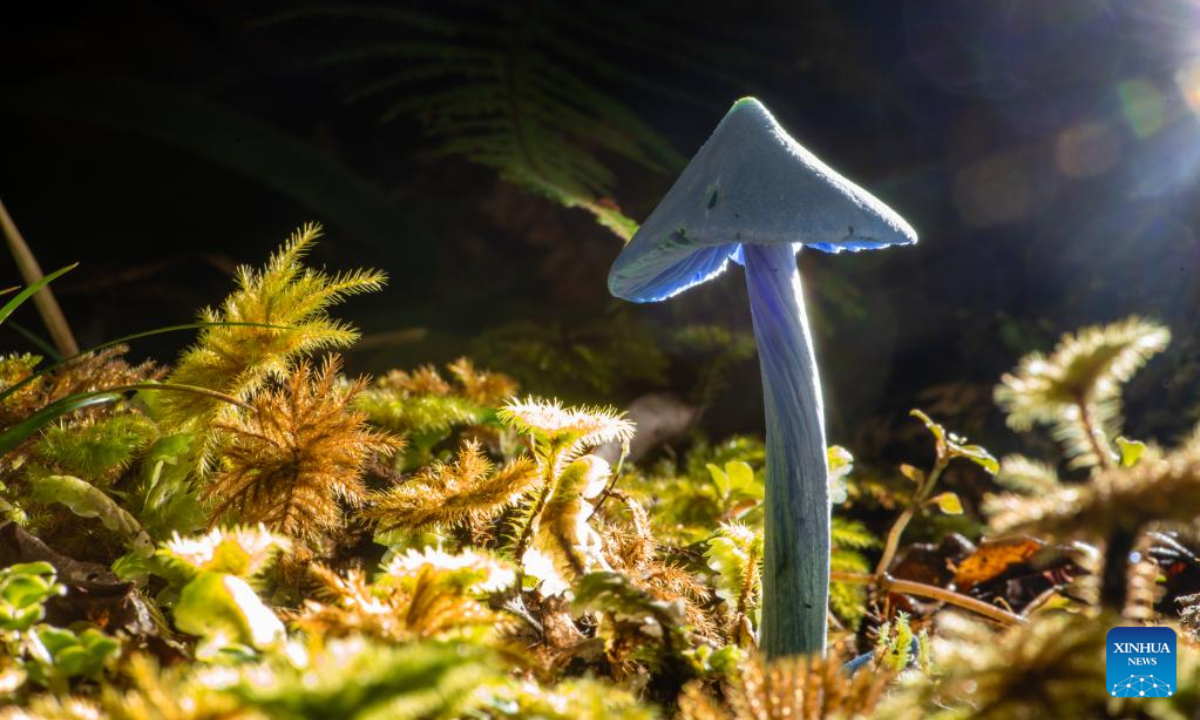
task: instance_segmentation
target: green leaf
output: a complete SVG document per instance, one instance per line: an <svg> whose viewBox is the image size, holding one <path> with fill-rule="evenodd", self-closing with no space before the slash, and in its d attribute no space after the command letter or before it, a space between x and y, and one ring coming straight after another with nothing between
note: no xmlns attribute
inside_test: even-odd
<svg viewBox="0 0 1200 720"><path fill-rule="evenodd" d="M999 470L999 463L984 447L977 445L967 445L965 439L947 431L943 426L935 422L925 413L918 409L912 409L910 415L921 420L935 438L939 458L951 459L956 458L963 458L974 462L990 474L996 474Z"/></svg>
<svg viewBox="0 0 1200 720"><path fill-rule="evenodd" d="M748 463L741 461L733 461L726 463L725 470L732 491L741 491L752 492L756 485L754 472L752 468Z"/></svg>
<svg viewBox="0 0 1200 720"><path fill-rule="evenodd" d="M963 508L960 498L954 492L943 492L931 498L929 502L937 505L942 512L948 515L959 515L963 514Z"/></svg>
<svg viewBox="0 0 1200 720"><path fill-rule="evenodd" d="M45 276L25 288L0 308L0 325L21 305L49 283L78 266L78 262L60 269Z"/></svg>
<svg viewBox="0 0 1200 720"><path fill-rule="evenodd" d="M124 535L133 540L135 546L149 553L153 544L135 517L99 489L76 477L65 475L51 475L35 481L31 495L36 502L62 504L78 516L86 518L98 518L106 528Z"/></svg>
<svg viewBox="0 0 1200 720"><path fill-rule="evenodd" d="M999 461L980 445L963 445L952 442L949 445L952 457L959 457L967 459L973 462L981 467L990 474L995 475L999 470Z"/></svg>
<svg viewBox="0 0 1200 720"><path fill-rule="evenodd" d="M151 447L141 461L141 481L136 491L132 507L141 506L136 514L148 534L156 540L165 540L174 533L187 535L204 527L207 517L193 482L192 471L195 466L196 443L193 434L179 433L160 438Z"/></svg>
<svg viewBox="0 0 1200 720"><path fill-rule="evenodd" d="M1120 455L1120 461L1121 467L1128 468L1135 466L1140 460L1146 449L1146 444L1140 441L1130 440L1122 436L1115 439Z"/></svg>
<svg viewBox="0 0 1200 720"><path fill-rule="evenodd" d="M52 597L65 593L65 588L55 582L55 569L46 562L16 564L0 570L0 630L15 631L25 631L44 618L44 603Z"/></svg>
<svg viewBox="0 0 1200 720"><path fill-rule="evenodd" d="M762 499L764 492L762 484L757 481L752 467L744 461L734 460L726 463L723 470L715 465L710 463L706 465L721 500L727 503L732 500L751 498L756 499Z"/></svg>
<svg viewBox="0 0 1200 720"><path fill-rule="evenodd" d="M831 503L840 504L848 500L848 491L846 479L853 468L853 457L849 451L842 447L834 445L827 448L827 455L829 471L829 490Z"/></svg>
<svg viewBox="0 0 1200 720"><path fill-rule="evenodd" d="M924 471L914 466L907 464L901 464L899 468L902 475L913 482L919 487L923 485L926 479L926 475Z"/></svg>
<svg viewBox="0 0 1200 720"><path fill-rule="evenodd" d="M77 635L72 631L41 624L34 632L46 655L41 657L33 677L44 685L51 677L66 678L79 677L98 678L109 659L120 653L120 642L95 628L90 628Z"/></svg>
<svg viewBox="0 0 1200 720"><path fill-rule="evenodd" d="M721 468L709 462L706 467L710 474L713 483L722 499L727 498L730 492L730 480L727 474Z"/></svg>
<svg viewBox="0 0 1200 720"><path fill-rule="evenodd" d="M175 625L179 630L203 638L197 650L197 657L210 658L236 644L262 650L282 640L286 634L280 619L259 599L246 580L227 574L214 572L202 572L184 587L174 610Z"/></svg>

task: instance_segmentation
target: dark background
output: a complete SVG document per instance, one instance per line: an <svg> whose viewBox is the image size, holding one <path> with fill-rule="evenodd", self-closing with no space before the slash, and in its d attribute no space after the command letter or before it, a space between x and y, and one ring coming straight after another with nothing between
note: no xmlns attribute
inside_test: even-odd
<svg viewBox="0 0 1200 720"><path fill-rule="evenodd" d="M866 458L912 455L903 445L923 431L904 414L917 405L1002 452L1018 446L991 404L991 387L1027 350L1050 348L1060 332L1140 313L1171 325L1173 349L1140 375L1130 392L1130 435L1170 440L1196 422L1200 357L1193 333L1200 304L1197 181L1200 170L1200 3L1193 1L1036 0L682 3L654 9L623 0L603 5L629 31L589 38L588 53L631 72L594 78L687 158L738 96L756 94L803 144L900 211L922 235L918 247L842 257L801 253L829 407L831 438ZM328 231L313 260L334 270L373 265L392 275L386 292L353 300L337 313L362 327L369 343L348 358L352 370L374 371L473 354L480 365L508 369L479 350L489 330L524 321L553 329L568 347L598 321L619 315L655 338L679 323L704 322L749 332L740 270L665 307L623 308L606 294L605 275L622 242L581 211L568 209L499 180L494 170L437 151L417 111L383 123L386 101L346 99L404 57L330 64L329 55L393 37L395 23L321 16L274 20L301 4L202 3L116 3L7 9L0 25L0 195L46 270L79 260L83 265L54 286L82 346L144 329L187 321L228 293L236 264L260 264L301 222L320 220ZM703 422L711 434L761 429L757 366L751 357L734 364ZM675 355L657 374L622 376L603 386L561 387L526 373L526 388L618 403L663 386L687 394L696 369ZM613 199L634 219L646 216L675 177L614 159ZM490 15L494 6L458 2L393 4L464 24ZM189 338L176 334L139 342L132 353L169 361ZM18 283L16 267L0 262L0 283ZM4 346L28 350L28 343L6 327ZM16 320L38 331L37 316L27 307ZM518 33L522 15L496 14Z"/></svg>

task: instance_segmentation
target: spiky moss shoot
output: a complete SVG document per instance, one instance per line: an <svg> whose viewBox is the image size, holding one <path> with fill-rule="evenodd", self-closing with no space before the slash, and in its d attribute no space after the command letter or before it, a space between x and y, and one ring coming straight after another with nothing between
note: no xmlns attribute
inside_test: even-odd
<svg viewBox="0 0 1200 720"><path fill-rule="evenodd" d="M316 637L327 635L336 637L362 633L394 641L451 636L480 641L493 637L505 624L504 618L489 608L485 601L489 595L512 584L516 574L511 566L484 553L472 552L449 554L437 549L428 548L421 552L411 550L391 560L374 582L369 582L360 572L354 571L342 576L318 566L313 571L321 586L322 602L307 601L295 621L295 626Z"/></svg>
<svg viewBox="0 0 1200 720"><path fill-rule="evenodd" d="M1105 544L1105 558L1100 599L1112 610L1124 612L1127 606L1129 557L1144 529L1152 523L1191 523L1200 513L1200 433L1196 433L1177 450L1166 454L1154 448L1144 451L1136 467L1114 468L1097 473L1087 484L1066 485L1035 495L1006 494L987 497L983 508L993 528L1002 533L1026 533L1063 539L1080 539Z"/></svg>
<svg viewBox="0 0 1200 720"><path fill-rule="evenodd" d="M446 528L467 524L472 525L486 522L514 504L540 480L535 463L530 458L516 458L498 469L485 455L478 442L468 440L459 450L455 460L450 463L435 462L401 483L381 492L372 493L360 515L373 523L382 532L401 530L415 532L438 526Z"/></svg>
<svg viewBox="0 0 1200 720"><path fill-rule="evenodd" d="M157 438L157 428L152 421L140 414L126 413L53 426L46 431L35 446L36 464L48 466L58 473L76 475L101 488L106 487L146 448Z"/></svg>
<svg viewBox="0 0 1200 720"><path fill-rule="evenodd" d="M461 358L447 366L449 381L432 365L426 365L412 371L394 370L379 378L358 397L356 406L369 414L373 422L425 445L441 439L455 427L477 425L485 421L495 409L516 392L517 383L507 375L476 369L468 358Z"/></svg>
<svg viewBox="0 0 1200 720"><path fill-rule="evenodd" d="M679 700L681 720L848 720L871 717L883 699L895 674L885 667L851 674L844 669L845 656L835 648L824 658L794 656L767 661L758 654L751 655L741 662L733 680L726 689L726 703L719 704L700 682L693 682L686 687Z"/></svg>
<svg viewBox="0 0 1200 720"><path fill-rule="evenodd" d="M279 554L290 549L291 543L288 538L271 532L262 524L256 527L238 526L227 528L215 528L206 534L192 537L181 537L177 534L165 543L159 554L181 565L190 572L218 572L246 578L261 574Z"/></svg>
<svg viewBox="0 0 1200 720"><path fill-rule="evenodd" d="M1029 532L1058 538L1075 537L1103 538L1116 531L1135 532L1151 522L1191 522L1200 512L1200 433L1196 433L1178 449L1168 453L1150 449L1136 467L1102 472L1087 484L1065 485L1050 492L1032 496L1009 494L989 498L984 510L990 515L992 528L1004 533Z"/></svg>
<svg viewBox="0 0 1200 720"><path fill-rule="evenodd" d="M213 504L210 517L215 521L226 517L236 522L259 523L290 537L310 542L342 524L342 501L357 506L366 492L362 474L373 455L392 451L397 445L395 438L369 427L364 413L350 408L354 397L365 384L361 379L343 388L337 383L338 360L330 357L316 371L305 361L297 366L282 385L259 392L252 401L253 411L237 413L216 426L225 435L217 455L220 463L204 493Z"/></svg>
<svg viewBox="0 0 1200 720"><path fill-rule="evenodd" d="M203 310L200 320L211 323L244 323L202 329L196 344L182 355L169 377L170 382L203 387L246 400L270 379L283 380L299 357L318 351L347 347L359 337L358 330L329 316L328 309L354 295L381 289L387 277L380 271L360 270L332 275L303 266L302 261L321 233L321 226L309 223L293 234L262 270L241 266L237 273L237 288L219 308ZM156 406L165 424L173 428L204 428L211 421L232 411L223 403L203 396L174 394L163 397ZM246 324L269 325L273 327L258 327Z"/></svg>
<svg viewBox="0 0 1200 720"><path fill-rule="evenodd" d="M560 476L571 462L587 449L610 442L629 443L635 431L635 425L614 408L586 407L564 408L560 402L537 399L531 396L523 400L513 399L496 414L498 418L528 439L531 451L541 475L541 488L519 517L513 556L524 560L546 504L555 492ZM542 576L550 578L554 575L552 562L543 564Z"/></svg>
<svg viewBox="0 0 1200 720"><path fill-rule="evenodd" d="M1004 375L995 392L995 401L1007 414L1008 426L1022 432L1037 424L1050 425L1056 439L1060 441L1075 467L1112 466L1114 458L1110 443L1121 415L1121 388L1151 357L1165 349L1170 340L1170 332L1166 327L1134 317L1106 326L1093 326L1063 337L1050 356L1035 352L1023 358L1015 373Z"/></svg>
<svg viewBox="0 0 1200 720"><path fill-rule="evenodd" d="M529 397L523 400L512 400L497 413L500 420L530 438L535 456L543 461L552 458L566 463L584 449L612 442L626 443L633 438L635 426L624 414L610 407L580 407L564 408L560 402Z"/></svg>

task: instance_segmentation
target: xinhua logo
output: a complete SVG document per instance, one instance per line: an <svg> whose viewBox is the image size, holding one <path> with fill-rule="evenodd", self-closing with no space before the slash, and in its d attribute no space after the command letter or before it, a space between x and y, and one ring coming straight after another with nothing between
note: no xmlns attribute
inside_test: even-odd
<svg viewBox="0 0 1200 720"><path fill-rule="evenodd" d="M1115 697L1168 697L1174 694L1177 686L1176 633L1169 627L1116 627L1108 632L1106 640L1106 678L1108 692Z"/></svg>

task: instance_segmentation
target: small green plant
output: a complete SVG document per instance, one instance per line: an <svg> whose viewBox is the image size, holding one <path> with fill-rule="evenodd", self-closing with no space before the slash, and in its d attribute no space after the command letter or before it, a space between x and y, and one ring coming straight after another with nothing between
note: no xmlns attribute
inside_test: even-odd
<svg viewBox="0 0 1200 720"><path fill-rule="evenodd" d="M120 642L95 628L86 628L78 632L45 624L45 602L66 593L66 587L56 582L56 570L46 562L16 564L0 570L0 640L7 656L16 658L26 679L59 693L65 692L71 679L81 677L95 680L120 650Z"/></svg>
<svg viewBox="0 0 1200 720"><path fill-rule="evenodd" d="M954 492L943 492L937 495L931 494L952 460L959 458L968 460L981 467L990 474L995 474L1000 468L995 458L979 445L972 445L935 422L920 410L912 410L911 415L922 421L934 438L936 455L933 467L927 472L909 465L903 465L900 472L915 485L909 506L900 515L890 530L880 559L876 567L876 575L886 574L890 568L903 533L917 512L928 506L934 506L944 513L952 515L963 514L962 502Z"/></svg>
<svg viewBox="0 0 1200 720"><path fill-rule="evenodd" d="M51 598L62 595L66 588L55 582L55 569L45 562L15 564L0 570L0 628L6 635L6 642L17 642L21 633L28 631L45 617L44 603Z"/></svg>
<svg viewBox="0 0 1200 720"><path fill-rule="evenodd" d="M207 535L194 538L175 537L158 551L182 576L182 587L172 610L175 625L179 630L201 638L196 650L196 659L213 660L222 655L244 655L278 646L284 640L285 632L282 622L259 598L248 581L264 571L280 551L285 551L291 545L287 539L273 534L261 527L254 528L215 529Z"/></svg>

